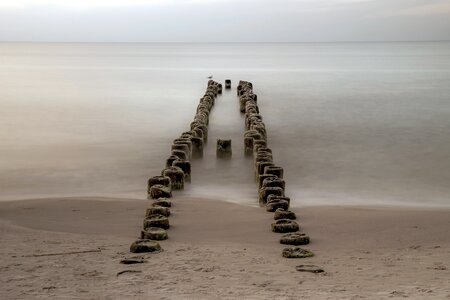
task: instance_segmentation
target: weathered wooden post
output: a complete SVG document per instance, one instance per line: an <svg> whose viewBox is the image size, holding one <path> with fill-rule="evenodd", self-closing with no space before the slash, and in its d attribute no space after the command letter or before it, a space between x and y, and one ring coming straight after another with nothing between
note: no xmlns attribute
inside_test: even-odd
<svg viewBox="0 0 450 300"><path fill-rule="evenodd" d="M182 150L172 150L171 155L177 156L179 159L186 160L188 159L188 156L186 152Z"/></svg>
<svg viewBox="0 0 450 300"><path fill-rule="evenodd" d="M277 176L282 179L283 177L283 169L282 167L274 166L266 166L264 169L264 174L272 174Z"/></svg>
<svg viewBox="0 0 450 300"><path fill-rule="evenodd" d="M185 181L188 182L192 181L191 180L191 165L189 161L183 160L174 160L172 164L173 166L178 167L183 171L185 177Z"/></svg>
<svg viewBox="0 0 450 300"><path fill-rule="evenodd" d="M163 185L157 184L150 187L150 189L149 194L152 199L166 198L170 198L172 197L171 188Z"/></svg>
<svg viewBox="0 0 450 300"><path fill-rule="evenodd" d="M231 140L219 139L217 139L217 148L216 153L217 157L222 158L229 158L233 155L232 154Z"/></svg>
<svg viewBox="0 0 450 300"><path fill-rule="evenodd" d="M184 173L181 168L174 166L166 168L162 171L162 175L170 178L171 184L172 189L177 190L183 189L184 187L184 177L185 177Z"/></svg>
<svg viewBox="0 0 450 300"><path fill-rule="evenodd" d="M154 185L161 184L159 185L163 185L167 187L170 187L170 178L165 176L154 176L148 179L148 192L150 192L150 188Z"/></svg>
<svg viewBox="0 0 450 300"><path fill-rule="evenodd" d="M199 137L192 137L191 140L193 152L192 153L192 157L194 158L198 158L203 157L203 139Z"/></svg>
<svg viewBox="0 0 450 300"><path fill-rule="evenodd" d="M264 205L267 203L267 199L269 196L270 195L280 196L284 196L284 191L282 188L276 187L270 187L264 188L264 187L259 190L259 199L260 203Z"/></svg>

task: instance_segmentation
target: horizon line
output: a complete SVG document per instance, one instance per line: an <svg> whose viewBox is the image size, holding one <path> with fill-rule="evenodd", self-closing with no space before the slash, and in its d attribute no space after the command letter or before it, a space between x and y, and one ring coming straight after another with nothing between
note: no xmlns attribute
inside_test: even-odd
<svg viewBox="0 0 450 300"><path fill-rule="evenodd" d="M289 41L291 42L283 41L262 41L258 42L252 41L245 42L233 41L222 42L214 41L209 42L203 41L34 41L30 40L10 41L0 41L0 43L61 43L86 44L90 43L95 44L300 44L333 43L407 43L430 42L450 42L450 39L446 40L374 40L352 41L347 40L337 41Z"/></svg>

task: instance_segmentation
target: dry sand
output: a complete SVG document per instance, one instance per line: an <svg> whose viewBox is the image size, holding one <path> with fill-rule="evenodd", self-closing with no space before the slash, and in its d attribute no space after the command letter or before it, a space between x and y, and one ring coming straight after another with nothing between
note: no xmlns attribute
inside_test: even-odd
<svg viewBox="0 0 450 300"><path fill-rule="evenodd" d="M315 257L304 259L285 259L280 256L283 246L278 243L279 235L271 232L272 215L259 208L205 199L201 200L175 197L170 220L169 240L161 242L164 251L157 254L136 255L128 253L129 246L139 234L144 214L149 201L128 199L76 198L26 200L0 203L0 258L0 299L258 299L391 299L400 298L423 299L450 299L450 211L421 209L309 207L294 210L298 215L302 231L310 235L313 241L307 248L315 252ZM294 267L300 264L313 264L323 267L326 272L319 274L297 272ZM123 257L144 256L148 263L136 265L125 265L118 263ZM76 254L65 253L86 250L96 251ZM50 253L62 254L50 256L35 256ZM123 270L133 271L116 275Z"/></svg>

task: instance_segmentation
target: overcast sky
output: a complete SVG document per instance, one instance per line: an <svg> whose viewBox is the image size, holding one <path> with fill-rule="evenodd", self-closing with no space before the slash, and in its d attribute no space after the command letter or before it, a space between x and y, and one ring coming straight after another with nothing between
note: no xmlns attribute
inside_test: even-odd
<svg viewBox="0 0 450 300"><path fill-rule="evenodd" d="M303 42L326 41L381 41L450 40L450 0L272 0L86 0L0 0L0 41L46 41L95 42Z"/></svg>

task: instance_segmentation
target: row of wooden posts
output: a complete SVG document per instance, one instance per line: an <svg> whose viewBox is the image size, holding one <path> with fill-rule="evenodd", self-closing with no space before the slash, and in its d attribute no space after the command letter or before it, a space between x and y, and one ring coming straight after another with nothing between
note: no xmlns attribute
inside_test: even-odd
<svg viewBox="0 0 450 300"><path fill-rule="evenodd" d="M148 198L154 200L150 208L147 209L144 221L140 239L132 243L129 250L134 253L145 252L153 252L162 250L158 241L167 239L168 235L166 230L170 228L169 220L172 194L172 190L179 190L183 189L186 182L190 182L191 178L191 158L198 158L203 156L203 149L208 139L208 132L209 116L217 96L222 93L222 84L209 79L206 91L197 107L196 114L193 121L190 125L190 130L182 133L179 137L174 140L171 146L171 152L166 161L166 165L159 176L151 177L148 181Z"/></svg>
<svg viewBox="0 0 450 300"><path fill-rule="evenodd" d="M197 111L189 131L184 132L172 142L170 155L166 161L166 165L159 176L151 177L148 181L148 198L154 200L151 207L147 209L140 238L130 246L130 251L136 253L161 251L158 241L168 239L167 230L170 226L169 221L172 194L172 190L179 190L184 188L185 182L190 182L191 176L191 158L203 157L203 148L208 139L209 115L217 96L222 93L222 84L209 79L206 91L197 107ZM280 243L290 245L288 248L283 249L282 256L289 258L299 258L313 256L312 252L297 246L309 244L310 240L309 236L299 232L300 227L296 220L296 214L289 210L290 198L285 195L284 171L282 167L275 165L271 149L268 147L266 127L257 104L257 95L253 93L253 84L247 81L240 81L237 87L237 94L239 98L240 110L245 116L244 150L246 155L253 156L255 168L255 177L258 187L260 205L264 206L268 212L274 212L274 221L271 225L273 232L284 233L280 238ZM217 157L231 157L231 140L217 140ZM231 81L225 80L225 89L231 88Z"/></svg>
<svg viewBox="0 0 450 300"><path fill-rule="evenodd" d="M255 173L255 177L258 187L260 205L265 207L268 212L274 212L274 223L271 224L272 231L278 233L284 233L280 238L280 243L292 246L284 249L282 255L288 258L296 258L312 256L312 252L296 246L309 244L310 240L309 236L299 232L300 228L295 213L289 210L290 202L290 198L285 195L285 190L284 169L274 163L272 151L268 146L266 127L257 104L257 95L253 93L253 86L251 82L245 81L240 81L237 87L237 94L239 98L240 111L245 114L244 150L246 155L252 155L254 159Z"/></svg>

